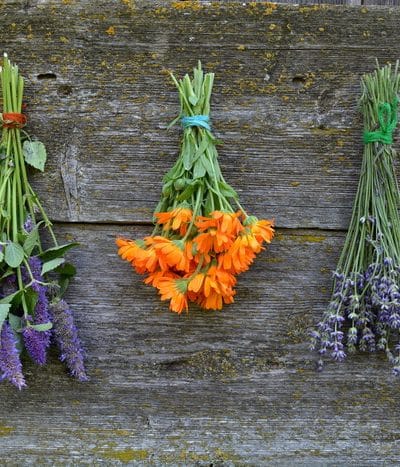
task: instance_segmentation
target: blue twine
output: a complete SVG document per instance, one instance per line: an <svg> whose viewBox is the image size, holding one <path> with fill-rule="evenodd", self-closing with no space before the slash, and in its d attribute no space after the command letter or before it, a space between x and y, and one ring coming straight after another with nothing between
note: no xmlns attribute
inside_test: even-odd
<svg viewBox="0 0 400 467"><path fill-rule="evenodd" d="M186 116L181 118L181 123L184 128L193 127L195 126L204 128L205 129L211 131L211 128L209 122L209 116L205 115L197 115L193 116Z"/></svg>

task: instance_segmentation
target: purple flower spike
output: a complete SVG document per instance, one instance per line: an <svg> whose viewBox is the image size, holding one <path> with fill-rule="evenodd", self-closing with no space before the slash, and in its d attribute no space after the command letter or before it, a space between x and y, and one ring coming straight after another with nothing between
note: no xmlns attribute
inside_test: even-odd
<svg viewBox="0 0 400 467"><path fill-rule="evenodd" d="M28 215L23 225L24 229L27 233L30 233L33 229L34 228L33 221L30 215Z"/></svg>
<svg viewBox="0 0 400 467"><path fill-rule="evenodd" d="M73 318L72 312L65 300L62 299L56 303L51 304L50 308L52 313L55 339L61 351L60 360L65 362L72 375L80 381L86 381L89 379L84 368L84 355Z"/></svg>
<svg viewBox="0 0 400 467"><path fill-rule="evenodd" d="M46 363L47 353L47 349L50 345L51 337L51 330L45 331L38 331L28 327L24 329L23 334L24 343L27 351L33 361L40 365L44 365ZM43 324L51 321L49 311L49 304L47 296L47 287L36 282L32 284L32 289L38 294L38 298L35 309L33 324ZM29 264L33 276L35 280L40 282L44 279L41 274L42 263L40 259L36 257L31 257L29 260ZM26 270L23 270L24 281L27 282L29 281L28 275Z"/></svg>
<svg viewBox="0 0 400 467"><path fill-rule="evenodd" d="M1 333L0 362L0 369L2 373L1 379L6 379L19 389L21 389L26 386L25 379L22 372L22 365L20 359L18 350L16 346L17 341L13 331L8 321L4 321Z"/></svg>

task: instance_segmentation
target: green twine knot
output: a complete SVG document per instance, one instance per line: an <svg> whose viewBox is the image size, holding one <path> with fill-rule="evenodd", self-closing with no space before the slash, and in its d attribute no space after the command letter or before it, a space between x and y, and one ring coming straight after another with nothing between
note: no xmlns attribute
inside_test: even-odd
<svg viewBox="0 0 400 467"><path fill-rule="evenodd" d="M392 103L384 102L386 103L380 103L378 107L378 113L379 129L374 131L368 132L363 132L363 140L364 144L375 142L380 142L388 145L393 143L393 132L396 127L398 122L397 115L397 108L399 100L396 95Z"/></svg>

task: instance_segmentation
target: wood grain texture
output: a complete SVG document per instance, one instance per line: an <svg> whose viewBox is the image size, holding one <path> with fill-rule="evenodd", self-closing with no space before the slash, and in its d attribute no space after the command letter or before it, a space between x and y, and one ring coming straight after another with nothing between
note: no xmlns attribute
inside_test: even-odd
<svg viewBox="0 0 400 467"><path fill-rule="evenodd" d="M320 316L329 299L330 271L335 267L349 218L361 160L360 119L357 110L360 74L373 69L375 59L395 61L400 55L397 37L400 9L386 7L317 5L272 5L265 2L203 2L51 0L0 1L0 45L19 65L25 76L30 133L38 136L48 147L49 160L46 173L31 175L61 239L81 241L81 246L69 254L79 270L68 294L86 351L91 382L81 385L68 377L54 350L47 368L39 369L26 360L24 366L29 389L19 393L5 383L0 386L0 457L3 465L114 465L125 464L226 466L235 465L395 465L399 463L399 385L382 355L356 354L342 364L329 363L324 373L315 372L315 357L308 349L308 331ZM249 272L239 277L237 301L222 312L205 312L194 308L189 315L177 316L117 257L114 239L117 234L138 238L150 232L149 220L161 188L160 178L173 162L179 147L180 129L164 130L178 110L177 96L165 70L170 69L180 76L196 64L197 59L217 74L212 115L215 134L226 143L220 147L221 163L225 176L239 192L250 213L278 219L278 236Z"/></svg>
<svg viewBox="0 0 400 467"><path fill-rule="evenodd" d="M40 369L25 361L28 390L19 393L5 384L1 385L0 446L3 463L60 464L93 463L118 464L122 462L183 465L239 465L278 465L378 465L384 456L386 466L400 461L397 443L400 410L398 388L382 355L361 354L352 357L344 364L330 363L322 374L314 369L314 355L307 350L307 331L320 314L327 301L330 282L329 270L333 269L344 235L323 230L318 237L313 231L282 231L268 251L263 253L250 271L240 277L236 302L221 312L192 311L189 315L176 315L157 299L153 289L144 286L128 265L116 256L113 241L116 233L138 237L148 233L148 227L65 225L57 226L59 237L81 241L81 247L69 255L80 271L68 294L88 354L87 363L92 382L79 384L69 378L54 354L48 367Z"/></svg>
<svg viewBox="0 0 400 467"><path fill-rule="evenodd" d="M244 205L257 215L276 218L279 226L342 229L347 227L361 158L361 123L356 104L359 94L360 73L373 70L376 56L383 62L399 58L400 50L397 34L400 10L390 10L387 14L380 8L339 7L323 5L293 7L285 5L272 6L265 3L198 3L194 2L154 3L115 2L111 8L109 2L67 2L33 1L20 8L13 2L3 3L0 45L11 52L28 79L26 89L31 132L47 144L50 158L46 175L36 174L33 180L54 220L80 222L147 222L160 194L160 179L173 162L179 147L181 129L165 130L178 111L177 94L165 70L170 69L180 76L202 59L205 69L217 72L212 115L215 134L226 143L220 147L221 163L226 177L240 192Z"/></svg>

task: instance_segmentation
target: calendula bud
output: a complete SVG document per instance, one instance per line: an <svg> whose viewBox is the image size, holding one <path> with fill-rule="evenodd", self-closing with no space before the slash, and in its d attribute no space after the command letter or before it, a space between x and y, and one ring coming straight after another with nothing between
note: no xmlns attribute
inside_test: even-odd
<svg viewBox="0 0 400 467"><path fill-rule="evenodd" d="M182 190L186 187L187 183L187 180L184 178L178 178L174 183L174 187L177 191L181 191Z"/></svg>

